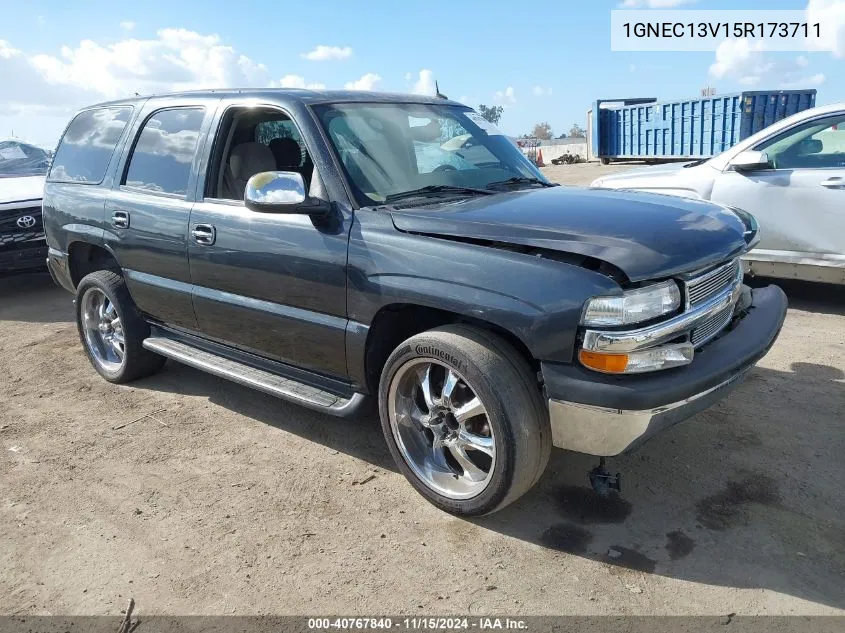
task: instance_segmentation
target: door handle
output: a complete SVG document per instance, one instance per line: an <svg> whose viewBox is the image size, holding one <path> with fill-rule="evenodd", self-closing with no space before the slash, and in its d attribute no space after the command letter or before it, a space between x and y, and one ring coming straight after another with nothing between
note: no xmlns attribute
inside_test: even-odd
<svg viewBox="0 0 845 633"><path fill-rule="evenodd" d="M216 230L214 226L209 224L198 224L193 227L191 233L194 241L199 244L204 245L213 245L216 239Z"/></svg>
<svg viewBox="0 0 845 633"><path fill-rule="evenodd" d="M120 210L114 210L112 217L112 225L116 228L125 229L129 228L130 224L130 215L128 211Z"/></svg>
<svg viewBox="0 0 845 633"><path fill-rule="evenodd" d="M821 182L820 185L827 188L845 188L845 178L839 177L832 177Z"/></svg>

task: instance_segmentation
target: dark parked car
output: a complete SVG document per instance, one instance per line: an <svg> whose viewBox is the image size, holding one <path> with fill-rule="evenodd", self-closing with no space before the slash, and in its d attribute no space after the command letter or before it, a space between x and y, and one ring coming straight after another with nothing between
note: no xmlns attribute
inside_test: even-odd
<svg viewBox="0 0 845 633"><path fill-rule="evenodd" d="M373 93L265 90L195 92L106 103L84 110L71 121L58 148L45 189L44 206L51 273L74 296L80 338L93 367L108 381L122 383L160 371L167 357L335 416L352 416L370 396L377 398L384 436L400 470L429 501L451 513L477 515L496 511L529 490L543 473L552 445L604 457L620 454L723 397L774 343L786 314L786 297L777 286L752 290L743 285L739 258L758 238L754 218L737 209L667 196L558 187L550 184L507 138L468 107L443 99ZM479 151L438 167L424 146L468 134ZM600 465L592 474L595 487L605 491L614 480Z"/></svg>
<svg viewBox="0 0 845 633"><path fill-rule="evenodd" d="M47 249L42 222L41 203L45 175L50 165L50 156L48 152L38 147L13 139L0 142L0 275L45 268Z"/></svg>

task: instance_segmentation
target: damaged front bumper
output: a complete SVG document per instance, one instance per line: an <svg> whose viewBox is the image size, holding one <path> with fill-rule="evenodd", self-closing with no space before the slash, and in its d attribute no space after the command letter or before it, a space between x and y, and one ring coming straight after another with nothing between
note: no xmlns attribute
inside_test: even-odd
<svg viewBox="0 0 845 633"><path fill-rule="evenodd" d="M683 367L647 374L623 376L600 374L578 365L543 363L542 370L548 396L553 443L557 447L599 456L612 456L631 450L659 432L707 408L730 392L774 343L780 331L786 314L787 300L782 290L774 285L764 288L751 290L751 304L743 318L698 351L692 363Z"/></svg>

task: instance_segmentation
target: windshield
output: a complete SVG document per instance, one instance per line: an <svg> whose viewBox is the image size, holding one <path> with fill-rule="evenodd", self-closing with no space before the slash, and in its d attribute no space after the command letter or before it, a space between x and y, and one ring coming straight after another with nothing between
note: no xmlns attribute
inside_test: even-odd
<svg viewBox="0 0 845 633"><path fill-rule="evenodd" d="M337 154L359 204L366 206L413 196L419 190L418 197L477 195L492 185L501 186L503 181L514 179L509 185L523 187L549 185L544 177L510 140L474 111L464 106L440 104L345 103L319 106L315 110Z"/></svg>
<svg viewBox="0 0 845 633"><path fill-rule="evenodd" d="M37 175L44 175L49 169L51 158L48 152L38 147L14 140L0 141L0 178Z"/></svg>

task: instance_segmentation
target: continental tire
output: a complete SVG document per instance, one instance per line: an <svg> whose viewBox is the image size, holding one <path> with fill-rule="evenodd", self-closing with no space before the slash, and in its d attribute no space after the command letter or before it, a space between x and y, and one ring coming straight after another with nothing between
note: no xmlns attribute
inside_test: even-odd
<svg viewBox="0 0 845 633"><path fill-rule="evenodd" d="M399 468L416 490L437 507L456 515L479 516L499 510L524 494L537 482L546 467L551 449L551 434L548 416L534 372L527 361L503 338L480 328L459 324L441 327L413 336L401 344L389 357L382 372L379 391L379 405L382 428L390 450Z"/></svg>

